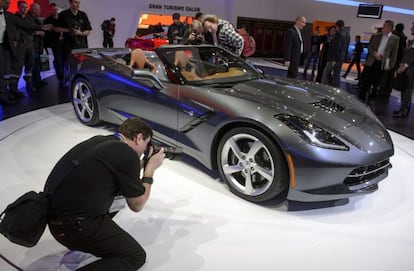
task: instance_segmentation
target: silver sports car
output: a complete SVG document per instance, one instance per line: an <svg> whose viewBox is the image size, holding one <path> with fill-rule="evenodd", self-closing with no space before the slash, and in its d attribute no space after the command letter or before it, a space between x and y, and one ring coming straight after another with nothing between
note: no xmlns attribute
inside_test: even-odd
<svg viewBox="0 0 414 271"><path fill-rule="evenodd" d="M342 199L375 191L378 187L378 183L386 177L391 166L389 159L394 153L393 144L387 131L371 110L352 95L340 89L320 84L265 75L242 59L221 48L207 45L195 46L172 46L159 47L153 52L145 52L151 70L130 68L131 49L90 49L74 50L67 63L65 75L70 87L74 109L79 120L86 125L96 125L102 121L117 124L130 117L137 116L149 123L154 130L156 139L169 147L181 147L184 153L198 160L208 168L219 171L221 178L233 193L242 198L254 202L262 202L286 193L288 199L296 201L322 201Z"/></svg>

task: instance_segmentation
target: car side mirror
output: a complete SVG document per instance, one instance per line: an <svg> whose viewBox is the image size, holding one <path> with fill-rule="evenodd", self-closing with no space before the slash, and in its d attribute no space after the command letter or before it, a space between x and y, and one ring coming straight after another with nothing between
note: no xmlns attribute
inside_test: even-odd
<svg viewBox="0 0 414 271"><path fill-rule="evenodd" d="M133 80L137 80L150 87L154 87L160 90L164 88L164 86L160 80L152 73L149 71L143 70L133 69L131 73L131 77Z"/></svg>

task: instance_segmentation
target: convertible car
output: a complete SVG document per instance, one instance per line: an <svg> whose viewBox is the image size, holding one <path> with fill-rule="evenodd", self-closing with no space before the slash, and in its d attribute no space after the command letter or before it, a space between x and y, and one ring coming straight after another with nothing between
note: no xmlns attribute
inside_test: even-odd
<svg viewBox="0 0 414 271"><path fill-rule="evenodd" d="M386 177L391 166L390 159L394 152L393 144L388 132L368 107L346 91L320 84L266 75L240 58L221 48L209 45L191 46L167 45L145 53L147 60L152 63L152 71L134 69L129 66L131 49L84 49L74 50L67 63L66 74L76 115L83 124L91 126L104 122L119 124L127 118L137 116L149 123L155 132L154 138L166 146L181 148L184 153L196 159L212 170L218 170L221 178L233 193L247 201L262 202L278 196L297 201L327 201L347 198L372 192L378 189L378 183Z"/></svg>

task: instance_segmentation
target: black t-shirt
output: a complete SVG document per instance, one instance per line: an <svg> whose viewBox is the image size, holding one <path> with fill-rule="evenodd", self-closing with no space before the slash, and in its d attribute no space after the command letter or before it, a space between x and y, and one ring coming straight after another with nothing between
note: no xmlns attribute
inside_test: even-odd
<svg viewBox="0 0 414 271"><path fill-rule="evenodd" d="M86 13L79 10L76 15L71 12L70 8L59 13L58 20L58 27L66 28L70 30L74 29L78 29L81 31L92 30L90 22ZM75 36L71 32L67 33L64 33L64 37L65 45L71 49L88 48L87 36Z"/></svg>
<svg viewBox="0 0 414 271"><path fill-rule="evenodd" d="M145 188L139 180L139 174L140 168L138 154L127 145L121 142L114 136L96 136L75 146L60 159L50 174L45 186L45 192L62 179L64 179L51 197L50 204L50 213L52 217L81 217L101 215L107 213L116 195L122 195L127 198L140 196L144 194Z"/></svg>
<svg viewBox="0 0 414 271"><path fill-rule="evenodd" d="M60 33L53 30L51 31L46 31L45 34L45 46L49 47L58 46L59 42L60 42L59 37L60 37ZM49 24L54 26L54 27L58 26L59 22L58 18L54 18L53 16L48 16L43 22L44 25Z"/></svg>

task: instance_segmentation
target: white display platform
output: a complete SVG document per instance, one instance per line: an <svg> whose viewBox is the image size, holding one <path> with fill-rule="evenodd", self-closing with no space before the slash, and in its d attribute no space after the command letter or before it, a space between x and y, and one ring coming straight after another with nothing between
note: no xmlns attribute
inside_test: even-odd
<svg viewBox="0 0 414 271"><path fill-rule="evenodd" d="M147 252L147 262L141 270L160 270L207 271L226 270L249 271L255 270L324 271L372 270L379 271L412 271L414 264L414 184L411 170L414 163L414 142L406 137L391 132L395 147L395 154L391 159L393 167L388 178L381 182L379 190L372 194L351 199L347 205L303 211L289 212L281 205L273 207L253 204L236 197L220 182L203 171L183 162L166 160L163 166L156 173L151 197L143 211L137 214L126 209L117 215L116 221L133 236L137 239ZM63 104L31 112L0 122L0 211L22 194L30 190L42 190L45 180L56 161L70 148L81 141L97 134L109 134L108 129L87 127L78 122L70 104ZM0 253L25 270L73 270L93 260L91 256L76 252L70 252L55 241L47 229L38 245L30 249L14 245L0 235ZM0 258L0 271L15 270Z"/></svg>

